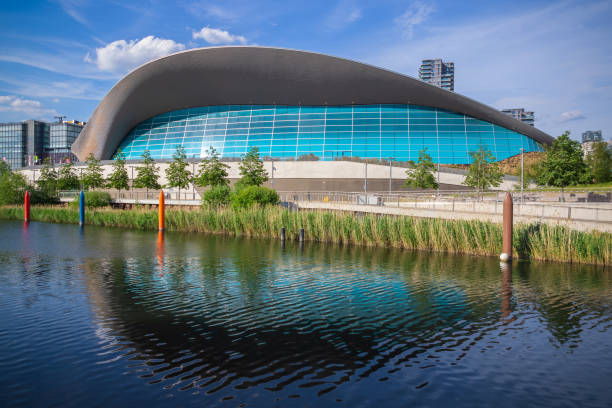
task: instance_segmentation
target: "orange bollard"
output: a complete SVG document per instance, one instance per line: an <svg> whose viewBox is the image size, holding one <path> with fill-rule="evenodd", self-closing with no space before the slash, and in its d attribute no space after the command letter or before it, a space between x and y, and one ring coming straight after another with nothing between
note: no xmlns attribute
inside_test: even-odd
<svg viewBox="0 0 612 408"><path fill-rule="evenodd" d="M29 191L26 190L25 194L24 203L24 216L25 222L29 222L30 220L30 196Z"/></svg>
<svg viewBox="0 0 612 408"><path fill-rule="evenodd" d="M512 259L512 254L513 226L513 202L511 194L508 192L506 195L503 205L503 242L502 253L500 256L500 260L503 262L510 262Z"/></svg>
<svg viewBox="0 0 612 408"><path fill-rule="evenodd" d="M165 203L164 198L163 191L160 191L159 196L159 208L158 223L159 231L163 231L164 230L165 222Z"/></svg>

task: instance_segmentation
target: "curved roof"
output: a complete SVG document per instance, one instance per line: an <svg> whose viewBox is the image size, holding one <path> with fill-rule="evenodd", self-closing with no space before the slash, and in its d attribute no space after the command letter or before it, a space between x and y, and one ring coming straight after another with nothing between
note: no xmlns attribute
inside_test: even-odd
<svg viewBox="0 0 612 408"><path fill-rule="evenodd" d="M495 109L453 92L448 91L407 76L369 65L340 58L310 52L264 47L237 47L231 46L194 49L173 54L147 63L132 71L117 83L99 104L72 147L72 151L82 160L91 152L97 159L110 159L124 137L139 123L158 114L185 108L220 105L296 105L409 104L442 108L496 124L525 135L544 144L551 144L554 139L545 133Z"/></svg>

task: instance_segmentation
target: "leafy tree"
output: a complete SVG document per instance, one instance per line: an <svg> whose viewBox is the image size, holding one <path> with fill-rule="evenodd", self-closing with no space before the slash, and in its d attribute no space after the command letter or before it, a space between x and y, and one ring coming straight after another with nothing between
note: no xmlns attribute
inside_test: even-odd
<svg viewBox="0 0 612 408"><path fill-rule="evenodd" d="M418 161L415 165L414 161L408 161L414 168L406 170L407 178L404 186L410 187L423 188L423 189L432 188L436 189L439 186L433 174L435 167L433 162L431 156L426 153L427 148L422 149L419 153Z"/></svg>
<svg viewBox="0 0 612 408"><path fill-rule="evenodd" d="M229 185L228 174L227 170L229 166L219 161L219 156L215 149L212 147L206 152L209 158L204 160L200 165L198 173L193 180L195 184L201 187L212 186L210 187L225 186Z"/></svg>
<svg viewBox="0 0 612 408"><path fill-rule="evenodd" d="M592 147L592 151L587 155L586 162L594 183L604 183L612 180L612 153L609 148L607 143L603 142L595 142Z"/></svg>
<svg viewBox="0 0 612 408"><path fill-rule="evenodd" d="M545 159L541 162L540 171L536 179L536 183L540 185L546 185L564 188L564 187L589 182L589 178L588 169L583 159L583 154L579 142L570 139L568 130L564 134L555 140L550 148L547 152Z"/></svg>
<svg viewBox="0 0 612 408"><path fill-rule="evenodd" d="M42 167L40 176L37 181L39 189L46 192L48 194L55 194L58 187L58 175L54 168L50 159L46 157L43 162L43 167Z"/></svg>
<svg viewBox="0 0 612 408"><path fill-rule="evenodd" d="M9 164L4 161L0 161L0 177L8 173L11 173L11 170Z"/></svg>
<svg viewBox="0 0 612 408"><path fill-rule="evenodd" d="M166 170L165 172L169 187L178 187L179 191L179 198L180 196L180 188L187 188L187 187L192 179L192 174L187 168L189 164L188 164L183 146L178 146L175 153L173 155L173 160Z"/></svg>
<svg viewBox="0 0 612 408"><path fill-rule="evenodd" d="M27 188L27 182L24 176L18 173L14 173L10 171L10 167L7 166L0 166L0 205L18 204L23 203L24 197L24 192Z"/></svg>
<svg viewBox="0 0 612 408"><path fill-rule="evenodd" d="M472 159L472 163L469 168L468 173L463 183L464 185L475 188L478 191L482 191L486 190L492 186L498 186L501 184L503 175L497 163L495 163L495 158L488 149L481 146L478 151L472 151L469 153Z"/></svg>
<svg viewBox="0 0 612 408"><path fill-rule="evenodd" d="M151 156L149 150L145 150L142 155L143 159L143 165L138 167L137 168L137 175L134 181L134 187L139 188L146 188L148 193L148 189L160 190L161 186L158 181L159 179L159 169L156 167L154 159Z"/></svg>
<svg viewBox="0 0 612 408"><path fill-rule="evenodd" d="M99 161L90 153L86 159L87 167L84 172L82 179L83 185L86 190L104 187L105 183L103 176L103 171Z"/></svg>
<svg viewBox="0 0 612 408"><path fill-rule="evenodd" d="M259 151L257 147L252 147L247 153L239 166L240 173L242 177L238 182L237 187L240 188L247 186L261 186L264 182L268 180L268 175L259 156Z"/></svg>
<svg viewBox="0 0 612 408"><path fill-rule="evenodd" d="M58 172L57 185L58 190L76 190L80 188L80 182L78 177L74 171L72 163L68 162L62 164Z"/></svg>
<svg viewBox="0 0 612 408"><path fill-rule="evenodd" d="M129 179L126 167L125 165L126 161L125 154L119 151L113 163L113 170L108 179L108 186L116 189L120 191L123 190L129 190Z"/></svg>

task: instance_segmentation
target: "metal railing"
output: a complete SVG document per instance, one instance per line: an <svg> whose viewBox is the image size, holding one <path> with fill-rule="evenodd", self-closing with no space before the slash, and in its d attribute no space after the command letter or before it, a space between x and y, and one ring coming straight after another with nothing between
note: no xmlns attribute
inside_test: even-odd
<svg viewBox="0 0 612 408"><path fill-rule="evenodd" d="M323 208L380 213L388 213L392 211L403 213L427 212L436 211L490 215L501 215L503 210L503 202L506 193L494 191L480 193L460 191L439 193L375 193L371 194L334 192L285 192L279 193L281 201L293 203L301 208ZM557 219L593 222L612 223L612 192L595 196L589 191L574 192L570 194L563 192L565 201L561 201L551 193L561 194L561 192L526 193L522 198L520 193L513 193L514 215L540 219Z"/></svg>
<svg viewBox="0 0 612 408"><path fill-rule="evenodd" d="M126 200L138 202L147 201L157 201L159 197L159 190L139 191L127 190L129 191L105 190L99 190L102 191L108 192L112 200L118 202L122 200ZM191 190L187 191L174 192L170 191L164 191L164 196L166 200L185 201L199 201L201 198L199 193ZM70 201L77 198L81 191L61 191L57 194L62 201Z"/></svg>

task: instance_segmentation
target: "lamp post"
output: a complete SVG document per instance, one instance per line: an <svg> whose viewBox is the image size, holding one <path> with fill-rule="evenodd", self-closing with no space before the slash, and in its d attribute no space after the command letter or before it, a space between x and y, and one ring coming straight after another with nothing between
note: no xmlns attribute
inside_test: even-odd
<svg viewBox="0 0 612 408"><path fill-rule="evenodd" d="M368 163L366 161L365 163L365 171L364 188L364 192L367 196L367 167ZM367 198L366 199L367 201Z"/></svg>
<svg viewBox="0 0 612 408"><path fill-rule="evenodd" d="M392 162L394 159L394 157L390 157L388 158L389 162L389 194L393 193L392 192Z"/></svg>

